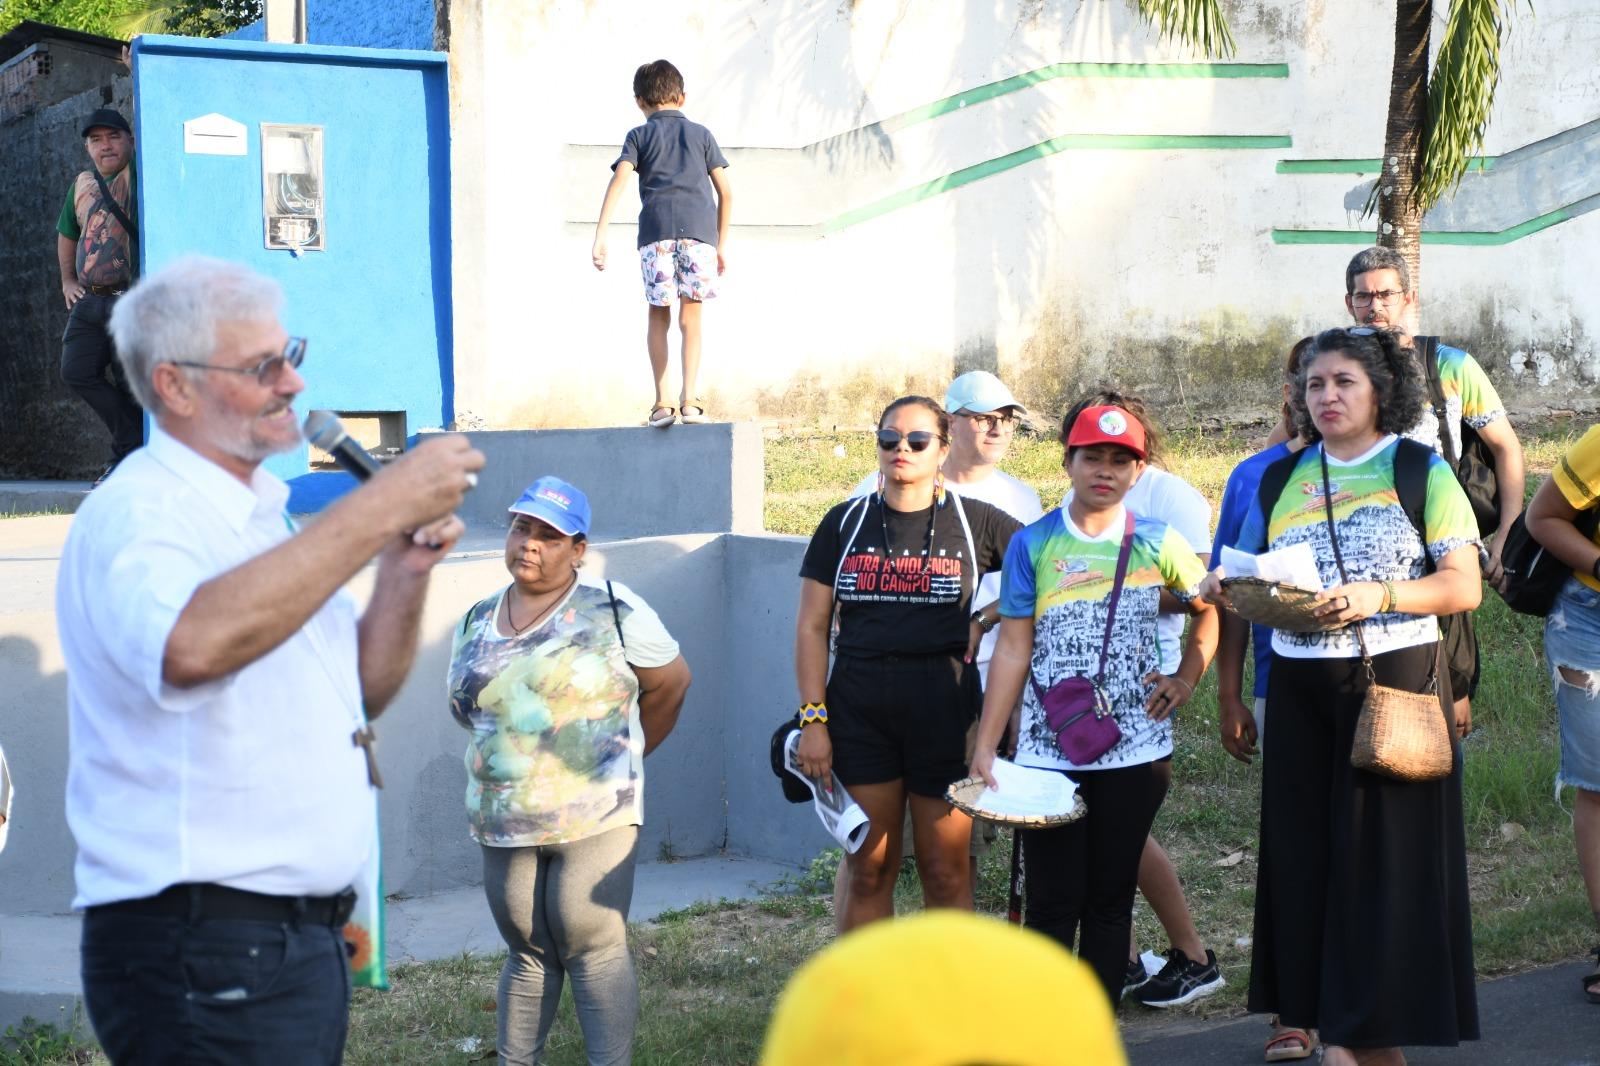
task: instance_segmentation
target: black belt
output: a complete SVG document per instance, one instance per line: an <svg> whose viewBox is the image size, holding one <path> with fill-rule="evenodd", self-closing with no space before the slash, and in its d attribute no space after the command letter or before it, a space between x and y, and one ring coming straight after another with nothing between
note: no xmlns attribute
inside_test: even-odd
<svg viewBox="0 0 1600 1066"><path fill-rule="evenodd" d="M127 291L127 286L118 287L93 284L87 284L85 287L86 292L101 297L112 297L121 295Z"/></svg>
<svg viewBox="0 0 1600 1066"><path fill-rule="evenodd" d="M154 896L105 904L90 909L143 916L183 918L191 922L207 919L268 921L276 923L306 923L342 928L351 916L356 897L353 889L334 896L276 896L235 889L212 883L185 883L174 885Z"/></svg>

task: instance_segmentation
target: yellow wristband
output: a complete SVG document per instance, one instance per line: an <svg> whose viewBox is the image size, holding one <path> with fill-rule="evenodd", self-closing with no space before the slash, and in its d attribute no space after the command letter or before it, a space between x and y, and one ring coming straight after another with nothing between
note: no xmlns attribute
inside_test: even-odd
<svg viewBox="0 0 1600 1066"><path fill-rule="evenodd" d="M813 723L819 723L826 724L828 720L828 714L826 706L822 703L807 703L802 705L798 713L798 719L801 726Z"/></svg>

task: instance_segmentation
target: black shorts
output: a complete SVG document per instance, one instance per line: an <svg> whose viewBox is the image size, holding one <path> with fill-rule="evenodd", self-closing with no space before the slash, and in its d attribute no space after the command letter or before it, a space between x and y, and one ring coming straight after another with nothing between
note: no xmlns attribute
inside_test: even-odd
<svg viewBox="0 0 1600 1066"><path fill-rule="evenodd" d="M909 793L942 798L949 784L966 776L965 735L981 709L980 677L976 665L963 663L960 655L931 655L866 658L842 654L837 657L827 686L828 728L833 747L833 772L845 786L902 780Z"/></svg>

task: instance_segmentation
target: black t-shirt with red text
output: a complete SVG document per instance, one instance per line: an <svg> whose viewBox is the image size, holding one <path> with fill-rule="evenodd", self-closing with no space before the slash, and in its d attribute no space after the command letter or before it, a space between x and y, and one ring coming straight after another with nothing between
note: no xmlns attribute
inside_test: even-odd
<svg viewBox="0 0 1600 1066"><path fill-rule="evenodd" d="M839 607L838 652L868 657L896 654L947 654L964 652L968 642L972 594L982 574L1000 570L1007 546L1021 524L1001 510L979 500L961 499L972 536L971 551L951 494L943 505L909 513L884 506L878 495L841 502L823 518L805 553L799 576L833 587ZM930 515L933 519L931 554L928 550Z"/></svg>

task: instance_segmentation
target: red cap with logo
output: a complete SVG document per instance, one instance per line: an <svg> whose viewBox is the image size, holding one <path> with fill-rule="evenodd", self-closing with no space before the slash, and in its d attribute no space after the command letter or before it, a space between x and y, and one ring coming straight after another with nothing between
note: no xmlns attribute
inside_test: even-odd
<svg viewBox="0 0 1600 1066"><path fill-rule="evenodd" d="M1144 428L1138 419L1121 407L1106 405L1087 408L1081 412L1071 428L1067 442L1069 447L1076 447L1100 444L1113 444L1127 449L1143 460L1147 454Z"/></svg>

